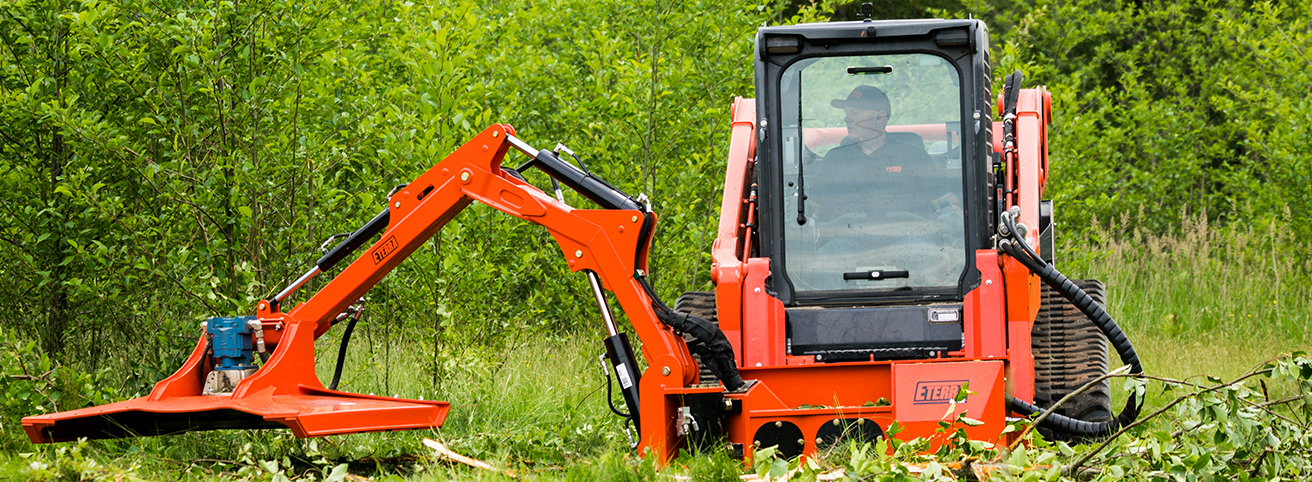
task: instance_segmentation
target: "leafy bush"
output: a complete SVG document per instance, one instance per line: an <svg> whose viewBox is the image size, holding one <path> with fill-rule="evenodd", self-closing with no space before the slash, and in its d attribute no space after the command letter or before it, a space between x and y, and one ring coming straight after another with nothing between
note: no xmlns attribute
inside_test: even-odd
<svg viewBox="0 0 1312 482"><path fill-rule="evenodd" d="M4 4L0 25L6 45L0 67L0 174L0 270L11 280L0 288L0 323L56 359L93 372L106 364L123 370L127 360L172 361L195 341L197 323L208 316L244 314L305 271L319 254L314 248L329 234L353 230L379 211L390 187L413 178L490 123L514 123L525 140L544 148L559 140L573 146L593 170L629 193L648 193L662 217L652 254L654 279L667 296L705 285L727 133L728 109L735 95L751 95L750 33L776 10L721 1L670 4L572 1L529 5L484 5L468 0L444 0L422 5L379 1L299 6L280 0L213 4L36 0ZM435 343L498 343L529 334L557 335L594 324L591 304L563 300L587 299L582 277L570 274L545 230L476 206L459 217L370 294L370 307L397 326L388 336L433 336ZM326 272L302 289L311 294L333 275ZM570 203L587 208L588 202L571 194Z"/></svg>
<svg viewBox="0 0 1312 482"><path fill-rule="evenodd" d="M58 365L37 349L34 341L21 344L11 337L0 336L0 375L0 425L3 429L3 437L0 442L5 450L28 446L27 438L19 421L23 417L108 403L116 400L119 396L114 377L106 370L90 373L81 372L71 367Z"/></svg>
<svg viewBox="0 0 1312 482"><path fill-rule="evenodd" d="M1261 225L1277 220L1301 242L1312 238L1312 228L1302 221L1312 215L1306 173L1312 154L1308 127L1312 109L1305 96L1312 79L1305 50L1309 39L1309 6L1304 3L1257 3L1234 0L1173 0L1154 2L1084 0L1069 3L1038 0L1015 8L1016 25L1002 36L999 71L1025 70L1028 85L1046 84L1054 96L1054 121L1051 131L1051 195L1058 207L1059 227L1076 237L1086 234L1094 219L1117 219L1124 212L1144 211L1134 222L1153 234L1178 231L1181 211L1204 212L1214 221Z"/></svg>

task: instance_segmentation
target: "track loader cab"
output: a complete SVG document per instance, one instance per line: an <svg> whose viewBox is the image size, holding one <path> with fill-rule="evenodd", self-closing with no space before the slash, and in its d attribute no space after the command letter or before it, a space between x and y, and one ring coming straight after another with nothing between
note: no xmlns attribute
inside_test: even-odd
<svg viewBox="0 0 1312 482"><path fill-rule="evenodd" d="M981 283L975 252L991 248L989 204L991 118L987 28L978 20L901 20L848 22L763 28L758 32L756 59L758 133L755 171L759 192L758 256L769 259L772 269L766 288L785 306L788 354L827 362L938 358L963 349L963 299Z"/></svg>

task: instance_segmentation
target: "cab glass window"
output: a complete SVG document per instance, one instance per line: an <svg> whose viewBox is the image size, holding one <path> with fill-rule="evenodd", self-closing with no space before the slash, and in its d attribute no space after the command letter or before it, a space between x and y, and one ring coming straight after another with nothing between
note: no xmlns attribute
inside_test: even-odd
<svg viewBox="0 0 1312 482"><path fill-rule="evenodd" d="M962 209L961 88L957 68L939 56L925 54L817 58L800 61L786 69L781 80L782 162L784 193L784 269L798 293L849 290L898 291L929 287L955 287L966 265L965 226Z"/></svg>

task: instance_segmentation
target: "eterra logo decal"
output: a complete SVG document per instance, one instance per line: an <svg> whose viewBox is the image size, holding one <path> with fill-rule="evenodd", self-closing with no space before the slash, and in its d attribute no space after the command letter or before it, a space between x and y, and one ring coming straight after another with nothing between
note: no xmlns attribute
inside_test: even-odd
<svg viewBox="0 0 1312 482"><path fill-rule="evenodd" d="M375 248L371 253L372 257L376 264L380 264L384 260L391 254L396 251L398 244L393 235L388 238L388 239L381 243L379 247Z"/></svg>
<svg viewBox="0 0 1312 482"><path fill-rule="evenodd" d="M952 401L954 397L958 394L962 386L967 384L967 380L951 380L947 381L923 381L916 384L913 400L913 404L946 404Z"/></svg>

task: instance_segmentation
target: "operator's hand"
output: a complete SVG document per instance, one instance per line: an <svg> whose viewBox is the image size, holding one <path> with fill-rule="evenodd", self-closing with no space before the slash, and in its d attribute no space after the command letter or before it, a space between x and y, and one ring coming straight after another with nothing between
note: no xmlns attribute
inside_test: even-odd
<svg viewBox="0 0 1312 482"><path fill-rule="evenodd" d="M824 218L824 205L820 203L812 201L807 201L807 209L808 217L814 219L819 220Z"/></svg>
<svg viewBox="0 0 1312 482"><path fill-rule="evenodd" d="M936 216L940 216L945 213L945 210L951 210L947 212L954 212L959 215L964 215L960 200L954 193L947 193L942 196L932 201L931 204L933 205Z"/></svg>

